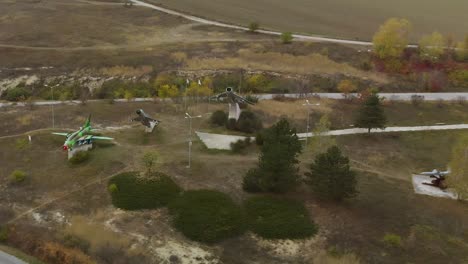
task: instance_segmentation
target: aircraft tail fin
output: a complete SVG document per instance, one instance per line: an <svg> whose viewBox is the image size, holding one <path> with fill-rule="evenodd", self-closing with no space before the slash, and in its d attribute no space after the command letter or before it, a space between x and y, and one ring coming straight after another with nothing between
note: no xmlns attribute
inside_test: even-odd
<svg viewBox="0 0 468 264"><path fill-rule="evenodd" d="M91 114L90 114L87 119L84 125L84 127L90 127L91 125Z"/></svg>

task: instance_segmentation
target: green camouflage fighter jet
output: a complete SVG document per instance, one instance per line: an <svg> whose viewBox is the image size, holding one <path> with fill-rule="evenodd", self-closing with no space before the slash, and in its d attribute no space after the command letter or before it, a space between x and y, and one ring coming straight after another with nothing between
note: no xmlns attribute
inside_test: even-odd
<svg viewBox="0 0 468 264"><path fill-rule="evenodd" d="M67 138L66 139L63 146L63 150L72 150L74 146L78 146L87 144L91 144L93 140L97 139L100 140L113 140L113 138L107 137L96 136L92 135L88 135L88 133L92 131L91 124L91 114L86 121L83 127L81 127L78 131L67 133L60 133L56 132L52 133L52 134L64 136Z"/></svg>

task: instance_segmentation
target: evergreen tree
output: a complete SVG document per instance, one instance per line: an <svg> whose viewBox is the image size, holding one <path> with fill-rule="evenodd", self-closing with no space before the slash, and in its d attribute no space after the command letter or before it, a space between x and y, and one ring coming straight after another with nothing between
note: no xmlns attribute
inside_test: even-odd
<svg viewBox="0 0 468 264"><path fill-rule="evenodd" d="M299 163L297 156L301 152L302 146L296 133L295 129L291 128L287 120L283 119L263 133L263 143L259 160L259 167L249 170L244 179L243 186L244 190L252 192L276 192L280 193L288 191L295 187L298 181L298 170L295 165Z"/></svg>
<svg viewBox="0 0 468 264"><path fill-rule="evenodd" d="M383 108L381 104L381 100L378 95L374 93L367 98L364 102L360 110L359 109L359 114L356 120L355 125L361 128L367 128L369 133L372 128L379 128L384 129L387 121Z"/></svg>
<svg viewBox="0 0 468 264"><path fill-rule="evenodd" d="M350 170L349 159L341 154L341 150L336 146L332 146L324 153L320 154L316 157L314 162L310 167L311 171L305 174L308 179L307 183L311 186L312 190L319 198L329 200L340 201L346 198L352 197L357 193L356 188L356 175L354 171Z"/></svg>

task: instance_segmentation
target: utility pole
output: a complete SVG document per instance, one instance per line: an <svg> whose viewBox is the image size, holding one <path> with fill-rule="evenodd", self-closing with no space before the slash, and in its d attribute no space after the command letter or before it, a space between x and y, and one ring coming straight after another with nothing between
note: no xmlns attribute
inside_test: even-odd
<svg viewBox="0 0 468 264"><path fill-rule="evenodd" d="M302 105L307 107L307 118L306 135L306 147L308 144L308 139L310 127L310 107L313 106L317 106L321 105L319 103L315 104L311 104L308 99L307 101L306 99L306 103Z"/></svg>
<svg viewBox="0 0 468 264"><path fill-rule="evenodd" d="M52 88L51 89L51 95L52 103L51 101L52 115L52 120L53 128L55 128L55 122L54 105L54 95L53 88L58 86L60 84L58 84L51 86L47 85L49 84L44 84L44 86Z"/></svg>
<svg viewBox="0 0 468 264"><path fill-rule="evenodd" d="M189 119L189 142L188 155L188 159L189 159L187 168L191 169L191 157L192 139L192 119L195 118L199 118L203 117L201 115L195 116L192 117L191 115L186 112L185 115L185 119Z"/></svg>

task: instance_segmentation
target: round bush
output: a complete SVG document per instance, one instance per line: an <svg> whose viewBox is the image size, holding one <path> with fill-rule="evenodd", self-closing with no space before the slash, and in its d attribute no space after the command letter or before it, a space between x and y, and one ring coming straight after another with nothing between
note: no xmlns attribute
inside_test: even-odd
<svg viewBox="0 0 468 264"><path fill-rule="evenodd" d="M15 170L11 173L10 178L11 182L18 183L23 182L26 178L26 173L24 171L20 170Z"/></svg>
<svg viewBox="0 0 468 264"><path fill-rule="evenodd" d="M108 189L111 195L113 205L119 208L128 210L149 209L159 208L166 205L180 193L181 189L173 180L166 175L161 173L153 173L151 178L142 178L138 177L138 172L127 172L114 176L109 180Z"/></svg>
<svg viewBox="0 0 468 264"><path fill-rule="evenodd" d="M310 219L307 211L302 203L295 201L266 196L250 197L245 203L245 207L247 214L249 226L253 232L265 238L272 239L295 239L309 237L317 233L317 227Z"/></svg>
<svg viewBox="0 0 468 264"><path fill-rule="evenodd" d="M212 114L210 119L211 123L215 125L222 126L226 125L228 119L228 115L223 111L221 110L217 110Z"/></svg>
<svg viewBox="0 0 468 264"><path fill-rule="evenodd" d="M241 234L245 229L245 217L240 207L234 203L230 197L223 193L209 190L198 190L194 191L189 191L185 192L179 197L169 204L170 213L174 216L173 222L175 227L187 237L193 240L197 241L210 243L218 241Z"/></svg>

